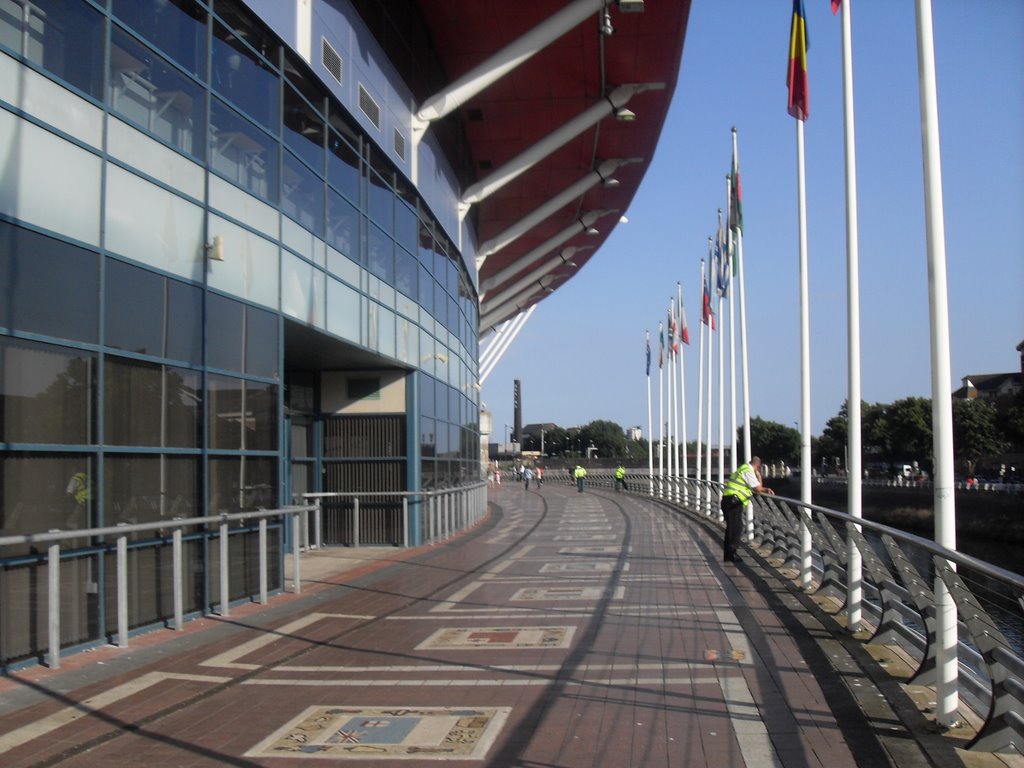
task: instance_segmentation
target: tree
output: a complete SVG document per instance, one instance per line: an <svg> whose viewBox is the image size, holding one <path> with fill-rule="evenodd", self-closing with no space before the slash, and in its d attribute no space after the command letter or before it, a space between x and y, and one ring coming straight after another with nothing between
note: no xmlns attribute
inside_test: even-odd
<svg viewBox="0 0 1024 768"><path fill-rule="evenodd" d="M593 445L597 452L598 456L607 458L622 457L629 457L624 429L614 422L603 420L596 420L582 427L579 434L580 440L580 452L585 455L589 446Z"/></svg>
<svg viewBox="0 0 1024 768"><path fill-rule="evenodd" d="M919 462L931 472L933 461L933 440L930 398L918 397L909 397L894 402L886 410L886 416L888 441L886 454L890 461L903 462L910 460Z"/></svg>
<svg viewBox="0 0 1024 768"><path fill-rule="evenodd" d="M750 423L752 455L759 455L766 464L780 461L792 465L798 463L800 452L800 434L797 430L772 421L765 420L759 417L754 417ZM744 454L743 439L743 430L738 430L737 450Z"/></svg>
<svg viewBox="0 0 1024 768"><path fill-rule="evenodd" d="M955 399L952 403L954 455L968 473L974 473L977 460L986 455L1001 454L1009 449L1010 445L1002 436L997 428L997 411L993 405L977 399Z"/></svg>

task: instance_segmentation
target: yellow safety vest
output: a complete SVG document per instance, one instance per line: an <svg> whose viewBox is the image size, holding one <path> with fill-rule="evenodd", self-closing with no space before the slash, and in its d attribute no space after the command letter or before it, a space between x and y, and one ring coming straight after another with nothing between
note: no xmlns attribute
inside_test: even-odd
<svg viewBox="0 0 1024 768"><path fill-rule="evenodd" d="M574 477L579 478L586 477L587 473L586 469L582 467L577 467L574 472Z"/></svg>
<svg viewBox="0 0 1024 768"><path fill-rule="evenodd" d="M754 492L746 483L742 478L745 473L754 471L750 464L744 464L729 476L723 491L723 497L733 495L738 497L741 501L744 507L749 505Z"/></svg>
<svg viewBox="0 0 1024 768"><path fill-rule="evenodd" d="M616 479L622 479L625 477L626 471L623 467L618 467L615 472Z"/></svg>

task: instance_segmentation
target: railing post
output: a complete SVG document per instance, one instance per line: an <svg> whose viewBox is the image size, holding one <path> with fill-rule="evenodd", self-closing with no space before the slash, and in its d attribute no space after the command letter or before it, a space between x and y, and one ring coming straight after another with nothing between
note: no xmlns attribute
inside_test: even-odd
<svg viewBox="0 0 1024 768"><path fill-rule="evenodd" d="M292 593L299 594L301 590L301 575L300 552L299 540L300 530L300 520L299 515L295 512L291 512L292 534L293 579Z"/></svg>
<svg viewBox="0 0 1024 768"><path fill-rule="evenodd" d="M116 543L117 552L116 557L117 599L118 647L124 648L128 646L128 616L127 559L127 536L123 535L117 538Z"/></svg>
<svg viewBox="0 0 1024 768"><path fill-rule="evenodd" d="M260 592L259 603L265 605L268 601L267 591L268 571L267 546L267 522L266 518L260 518L259 523L259 588Z"/></svg>
<svg viewBox="0 0 1024 768"><path fill-rule="evenodd" d="M403 534L403 548L409 548L409 510L408 497L403 495L402 502Z"/></svg>
<svg viewBox="0 0 1024 768"><path fill-rule="evenodd" d="M48 547L48 625L49 645L48 666L53 669L60 668L60 639L61 635L60 618L60 546L58 542Z"/></svg>
<svg viewBox="0 0 1024 768"><path fill-rule="evenodd" d="M322 499L318 497L315 501L314 523L315 529L315 539L316 547L318 550L322 548Z"/></svg>
<svg viewBox="0 0 1024 768"><path fill-rule="evenodd" d="M429 543L432 544L436 541L436 522L434 518L433 500L431 496L427 496L426 511L428 523L428 529ZM423 502L422 495L421 497L421 506Z"/></svg>
<svg viewBox="0 0 1024 768"><path fill-rule="evenodd" d="M353 499L353 547L360 547L360 518L359 499L357 497Z"/></svg>
<svg viewBox="0 0 1024 768"><path fill-rule="evenodd" d="M303 543L303 548L306 552L310 550L309 519L308 510L304 509L300 511L301 519L301 524Z"/></svg>
<svg viewBox="0 0 1024 768"><path fill-rule="evenodd" d="M172 626L174 630L181 631L183 627L183 561L182 530L180 526L175 528L172 534L172 561L173 583L173 601L174 617Z"/></svg>
<svg viewBox="0 0 1024 768"><path fill-rule="evenodd" d="M225 617L229 615L229 558L228 535L228 524L226 520L222 520L219 528L220 534L220 570L220 593L221 601L219 614Z"/></svg>

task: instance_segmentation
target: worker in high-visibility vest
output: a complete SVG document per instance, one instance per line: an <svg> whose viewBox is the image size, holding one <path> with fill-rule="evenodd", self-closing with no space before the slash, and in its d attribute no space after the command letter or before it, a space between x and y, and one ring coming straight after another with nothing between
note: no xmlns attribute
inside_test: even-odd
<svg viewBox="0 0 1024 768"><path fill-rule="evenodd" d="M573 473L573 475L576 480L578 492L582 493L584 489L584 480L587 474L587 470L580 465L577 465Z"/></svg>
<svg viewBox="0 0 1024 768"><path fill-rule="evenodd" d="M615 470L615 482L616 492L621 487L623 491L628 490L625 479L626 475L626 470L620 463Z"/></svg>
<svg viewBox="0 0 1024 768"><path fill-rule="evenodd" d="M763 485L760 473L761 459L755 455L748 464L743 464L729 476L722 493L721 505L726 525L724 544L724 562L736 562L743 529L744 512L750 505L754 493L773 495L773 491Z"/></svg>

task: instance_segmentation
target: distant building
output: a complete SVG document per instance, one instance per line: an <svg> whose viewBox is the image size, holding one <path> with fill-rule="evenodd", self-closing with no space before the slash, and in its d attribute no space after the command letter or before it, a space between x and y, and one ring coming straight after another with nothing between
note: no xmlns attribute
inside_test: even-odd
<svg viewBox="0 0 1024 768"><path fill-rule="evenodd" d="M642 439L643 435L642 429L640 426L626 427L625 433L626 439L632 441L638 441Z"/></svg>
<svg viewBox="0 0 1024 768"><path fill-rule="evenodd" d="M962 386L952 393L953 399L976 399L995 404L999 401L1013 397L1024 388L1024 340L1016 348L1021 357L1021 369L1015 372L986 374L972 374L962 378Z"/></svg>

